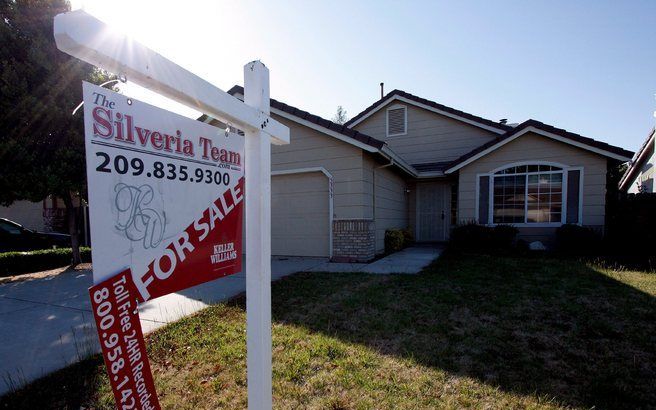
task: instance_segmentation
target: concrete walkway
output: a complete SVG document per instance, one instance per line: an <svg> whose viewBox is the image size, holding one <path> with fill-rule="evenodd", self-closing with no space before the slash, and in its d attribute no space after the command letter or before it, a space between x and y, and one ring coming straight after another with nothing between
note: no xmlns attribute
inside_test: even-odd
<svg viewBox="0 0 656 410"><path fill-rule="evenodd" d="M0 395L14 388L87 357L100 351L87 289L93 284L90 270L66 273L41 279L0 285ZM144 332L150 332L168 323L173 322L215 303L229 299L245 290L245 273L239 273L159 298L143 304L140 308L140 320ZM296 272L309 270L326 262L326 258L273 258L272 263L272 281Z"/></svg>
<svg viewBox="0 0 656 410"><path fill-rule="evenodd" d="M87 357L100 351L87 289L93 284L91 271L65 272L56 276L20 282L12 282L0 285L0 394ZM153 300L140 306L140 320L144 332L150 332L168 323L173 322L215 303L229 299L245 290L245 273L242 272ZM433 247L412 247L367 264L330 263L324 258L272 258L272 282L293 273L304 271L341 272L363 272L379 274L400 273L417 273L439 256L441 249Z"/></svg>
<svg viewBox="0 0 656 410"><path fill-rule="evenodd" d="M392 254L373 262L362 269L362 272L377 274L389 274L393 273L410 274L414 274L418 273L432 262L439 257L444 248L436 246L420 246L410 247L396 253Z"/></svg>
<svg viewBox="0 0 656 410"><path fill-rule="evenodd" d="M439 245L420 245L407 248L399 252L387 256L370 263L340 263L326 262L311 269L311 271L320 272L360 272L376 274L414 274L418 273L440 256L443 250L443 246Z"/></svg>

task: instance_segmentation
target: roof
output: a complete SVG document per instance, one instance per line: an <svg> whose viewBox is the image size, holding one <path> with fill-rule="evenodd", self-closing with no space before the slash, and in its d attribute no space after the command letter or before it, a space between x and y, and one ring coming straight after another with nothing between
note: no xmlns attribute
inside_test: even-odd
<svg viewBox="0 0 656 410"><path fill-rule="evenodd" d="M419 97L401 90L395 89L380 99L348 121L344 124L351 127L357 124L395 99L399 99L409 103L434 109L445 115L456 118L475 125L482 126L487 129L492 128L492 130L498 133L503 133L513 129L511 126L497 122L440 104L434 101Z"/></svg>
<svg viewBox="0 0 656 410"><path fill-rule="evenodd" d="M656 136L656 128L652 128L642 145L635 155L625 173L622 177L619 184L620 190L627 190L629 185L633 180L638 170L640 170L645 159L649 157L647 154L654 151L654 140Z"/></svg>
<svg viewBox="0 0 656 410"><path fill-rule="evenodd" d="M395 162L404 170L414 176L429 176L449 174L484 156L527 132L533 132L548 137L621 161L629 161L633 155L633 152L531 119L526 121L515 127L495 122L418 97L400 90L393 90L345 124L341 125L274 99L270 99L270 106L280 114L292 116L296 121L308 126L319 127L323 131L336 137L372 152L378 152L386 156L393 157ZM419 105L429 107L439 111L451 114L466 122L475 122L479 125L493 130L500 135L491 141L476 148L451 162L437 162L414 164L407 164L382 141L350 128L355 124L392 100L397 98L406 101L412 101ZM235 85L227 92L232 95L244 94L243 87ZM205 120L207 116L201 116L200 120Z"/></svg>
<svg viewBox="0 0 656 410"><path fill-rule="evenodd" d="M354 140L372 147L378 149L382 148L385 144L384 142L352 129L345 125L341 125L305 111L276 100L271 97L269 105L273 108L292 115L304 120L340 134ZM244 90L242 86L235 85L227 92L232 95L239 94L244 95Z"/></svg>
<svg viewBox="0 0 656 410"><path fill-rule="evenodd" d="M633 152L599 141L549 125L533 119L529 119L516 127L510 130L503 135L465 154L452 162L445 172L450 173L455 171L502 146L520 136L530 131L542 135L556 139L602 155L622 161L627 161L633 156Z"/></svg>

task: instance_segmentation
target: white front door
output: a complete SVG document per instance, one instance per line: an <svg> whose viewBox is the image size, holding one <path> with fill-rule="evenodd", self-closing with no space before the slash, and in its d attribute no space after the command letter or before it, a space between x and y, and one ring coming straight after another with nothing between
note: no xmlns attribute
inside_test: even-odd
<svg viewBox="0 0 656 410"><path fill-rule="evenodd" d="M416 187L417 194L416 209L417 220L416 223L417 229L416 240L422 242L443 241L447 239L447 226L449 214L448 210L448 206L449 185L441 183L418 183Z"/></svg>

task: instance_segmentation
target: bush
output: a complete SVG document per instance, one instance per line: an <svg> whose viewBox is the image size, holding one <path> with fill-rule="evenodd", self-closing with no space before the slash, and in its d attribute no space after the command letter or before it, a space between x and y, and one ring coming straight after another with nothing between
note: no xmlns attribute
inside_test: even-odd
<svg viewBox="0 0 656 410"><path fill-rule="evenodd" d="M515 242L515 238L518 233L518 229L510 225L498 225L490 227L473 223L466 224L457 226L452 230L450 238L450 247L460 250L477 252L506 251L513 249Z"/></svg>
<svg viewBox="0 0 656 410"><path fill-rule="evenodd" d="M36 272L70 265L72 260L72 248L60 248L58 249L52 249L24 252L12 252L0 253L0 276L8 276L16 274ZM80 248L81 256L83 262L91 262L91 253L90 248Z"/></svg>
<svg viewBox="0 0 656 410"><path fill-rule="evenodd" d="M391 253L398 252L404 248L405 244L404 236L402 230L396 229L386 230L384 239L385 243L385 253Z"/></svg>
<svg viewBox="0 0 656 410"><path fill-rule="evenodd" d="M414 239L412 233L409 229L404 229L400 231L402 232L404 239L404 247L406 247L414 243Z"/></svg>
<svg viewBox="0 0 656 410"><path fill-rule="evenodd" d="M488 227L474 223L468 223L466 224L456 226L452 231L450 237L450 246L460 250L480 250L490 241L490 230Z"/></svg>
<svg viewBox="0 0 656 410"><path fill-rule="evenodd" d="M556 248L558 252L569 255L578 256L588 256L600 253L601 241L601 236L596 232L593 229L573 224L566 224L556 229Z"/></svg>

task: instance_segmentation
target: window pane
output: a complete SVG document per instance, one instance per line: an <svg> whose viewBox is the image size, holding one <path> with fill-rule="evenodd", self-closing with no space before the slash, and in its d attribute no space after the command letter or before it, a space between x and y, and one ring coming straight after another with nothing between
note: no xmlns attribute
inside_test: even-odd
<svg viewBox="0 0 656 410"><path fill-rule="evenodd" d="M526 175L505 175L503 176L498 176L494 178L493 218L493 223L524 223L524 211L526 198L525 193Z"/></svg>
<svg viewBox="0 0 656 410"><path fill-rule="evenodd" d="M532 223L537 223L560 222L562 213L562 173L543 173L529 176L529 190L527 198L528 204L528 209L527 222Z"/></svg>

